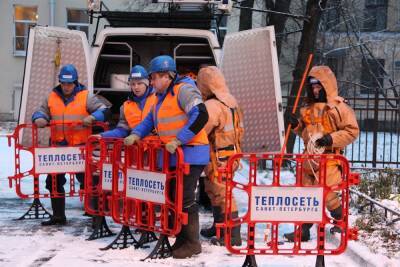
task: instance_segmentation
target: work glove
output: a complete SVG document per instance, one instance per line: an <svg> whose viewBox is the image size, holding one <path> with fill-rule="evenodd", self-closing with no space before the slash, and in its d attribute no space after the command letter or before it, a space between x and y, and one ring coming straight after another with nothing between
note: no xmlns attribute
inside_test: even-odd
<svg viewBox="0 0 400 267"><path fill-rule="evenodd" d="M286 120L290 125L291 123L292 128L295 129L299 124L299 122L296 115L294 113L290 113L286 116Z"/></svg>
<svg viewBox="0 0 400 267"><path fill-rule="evenodd" d="M175 153L175 152L178 147L179 146L183 144L177 139L173 139L172 141L168 142L165 146L165 147L170 154L171 152L171 154Z"/></svg>
<svg viewBox="0 0 400 267"><path fill-rule="evenodd" d="M39 118L34 121L35 125L39 128L42 128L48 125L48 121L46 119L42 118Z"/></svg>
<svg viewBox="0 0 400 267"><path fill-rule="evenodd" d="M84 118L83 118L82 122L84 126L91 126L94 121L96 120L94 116L90 115L88 116L87 116Z"/></svg>
<svg viewBox="0 0 400 267"><path fill-rule="evenodd" d="M128 145L132 145L137 142L141 139L138 135L134 134L132 134L130 135L125 138L124 139L124 144L128 146Z"/></svg>
<svg viewBox="0 0 400 267"><path fill-rule="evenodd" d="M333 142L332 138L330 134L328 134L324 135L324 136L320 138L315 141L316 145L320 147L328 146L332 146Z"/></svg>

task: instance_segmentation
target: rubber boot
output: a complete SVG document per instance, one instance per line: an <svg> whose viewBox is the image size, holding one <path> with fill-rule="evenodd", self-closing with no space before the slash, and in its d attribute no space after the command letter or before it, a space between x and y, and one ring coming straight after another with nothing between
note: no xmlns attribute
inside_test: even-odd
<svg viewBox="0 0 400 267"><path fill-rule="evenodd" d="M216 236L216 228L215 224L217 223L221 223L222 222L224 218L222 213L222 209L218 206L213 206L212 210L213 212L213 216L214 220L212 226L209 228L207 228L201 229L200 233L203 237L208 238L212 238L210 237Z"/></svg>
<svg viewBox="0 0 400 267"><path fill-rule="evenodd" d="M171 247L172 250L176 250L184 244L185 237L184 236L184 231L180 231L176 236L176 238L174 243ZM173 216L169 216L168 220L169 222L169 226L172 228L174 224L173 219L174 219Z"/></svg>
<svg viewBox="0 0 400 267"><path fill-rule="evenodd" d="M240 246L242 245L242 241L240 233L241 225L240 225L233 227L231 230L231 246ZM224 231L221 231L220 234L220 238L214 237L211 240L212 245L225 246L225 235ZM238 213L237 211L231 213L231 218L234 219L238 218ZM224 218L224 214L222 214L222 218Z"/></svg>
<svg viewBox="0 0 400 267"><path fill-rule="evenodd" d="M201 253L201 245L199 241L199 216L198 211L188 213L188 224L183 226L181 232L183 240L180 246L176 249L172 251L173 258L181 259L188 258Z"/></svg>
<svg viewBox="0 0 400 267"><path fill-rule="evenodd" d="M184 243L185 238L182 230L181 232L176 235L176 238L174 243L171 247L172 250L175 250L181 247Z"/></svg>
<svg viewBox="0 0 400 267"><path fill-rule="evenodd" d="M310 228L314 225L310 223L307 223L302 225L301 234L301 241L309 241L310 239ZM284 233L284 237L290 242L294 242L294 232L289 233L285 234Z"/></svg>
<svg viewBox="0 0 400 267"><path fill-rule="evenodd" d="M66 225L65 208L65 197L61 197L63 198L51 198L51 203L53 211L53 215L50 218L50 219L41 223L42 226L63 225Z"/></svg>
<svg viewBox="0 0 400 267"><path fill-rule="evenodd" d="M339 206L339 207L331 211L330 212L331 216L336 220L342 220L342 206ZM330 230L330 231L332 234L337 233L341 233L342 231L343 230L339 227L335 225Z"/></svg>

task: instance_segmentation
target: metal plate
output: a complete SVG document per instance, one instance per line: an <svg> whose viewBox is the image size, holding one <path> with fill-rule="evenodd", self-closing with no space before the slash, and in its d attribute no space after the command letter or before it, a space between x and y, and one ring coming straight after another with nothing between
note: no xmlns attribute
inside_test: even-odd
<svg viewBox="0 0 400 267"><path fill-rule="evenodd" d="M284 133L283 113L281 105L282 101L280 83L279 70L275 42L274 27L266 27L252 30L235 33L227 35L224 42L222 61L222 69L232 94L235 96L244 112L245 135L242 150L246 152L250 152L279 151L283 145Z"/></svg>
<svg viewBox="0 0 400 267"><path fill-rule="evenodd" d="M53 87L58 84L58 74L61 67L66 64L74 64L78 71L79 79L80 83L92 88L92 78L87 79L90 72L89 59L89 50L86 36L83 32L54 27L45 27L37 26L30 30L30 34L26 62L19 120L19 124L26 123L31 123L31 116L39 107L51 91ZM55 57L59 46L61 53L61 63L58 67L55 63ZM31 138L28 134L23 134L23 143L28 145ZM41 136L40 144L48 144L48 135Z"/></svg>

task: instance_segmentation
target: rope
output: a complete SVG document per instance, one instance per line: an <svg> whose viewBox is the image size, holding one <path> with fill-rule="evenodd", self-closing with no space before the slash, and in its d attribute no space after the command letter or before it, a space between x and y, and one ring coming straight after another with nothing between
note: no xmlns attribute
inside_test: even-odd
<svg viewBox="0 0 400 267"><path fill-rule="evenodd" d="M307 144L307 148L306 150L308 155L318 155L323 154L324 150L325 152L325 147L321 147L316 144L316 140L317 140L323 136L322 133L317 133L313 135L309 134L309 140ZM318 163L315 159L308 159L310 167L312 171L315 178L317 178L318 177L313 167L313 165L319 165L319 161Z"/></svg>

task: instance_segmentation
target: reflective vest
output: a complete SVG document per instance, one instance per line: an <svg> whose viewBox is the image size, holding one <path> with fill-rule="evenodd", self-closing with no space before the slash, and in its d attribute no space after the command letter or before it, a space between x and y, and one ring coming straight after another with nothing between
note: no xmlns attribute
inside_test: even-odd
<svg viewBox="0 0 400 267"><path fill-rule="evenodd" d="M146 101L142 111L141 108L140 110L139 104L134 101L130 100L126 101L124 104L123 112L130 128L132 129L136 127L148 114L150 112L151 108L155 103L157 98L156 98L155 94L152 94L146 98Z"/></svg>
<svg viewBox="0 0 400 267"><path fill-rule="evenodd" d="M226 106L231 114L227 116L227 120L226 123L222 129L216 128L214 132L215 144L214 150L218 160L221 161L225 161L233 154L241 152L241 143L244 133L243 118L241 110L238 108L230 108Z"/></svg>
<svg viewBox="0 0 400 267"><path fill-rule="evenodd" d="M304 123L305 123L306 127L310 125L321 125L323 134L325 134L332 133L334 130L329 119L328 114L323 108L322 112L323 113L318 115L314 114L316 110L311 108L307 108L309 109L306 109L302 119L303 119Z"/></svg>
<svg viewBox="0 0 400 267"><path fill-rule="evenodd" d="M176 138L177 135L181 130L188 122L188 117L186 113L180 108L178 101L178 95L181 88L186 83L179 83L173 87L173 94L168 92L160 106L157 115L156 112L156 105L154 106L153 111L153 118L156 118L156 123L155 127L158 135L163 143L167 143L172 140ZM199 133L192 138L186 145L205 145L209 143L208 141L207 134L203 128Z"/></svg>
<svg viewBox="0 0 400 267"><path fill-rule="evenodd" d="M334 127L333 127L329 118L329 115L326 109L326 103L316 103L311 106L305 109L302 115L302 120L305 124L305 128L315 133L319 132L324 135L329 134L335 131ZM325 153L334 153L339 154L342 152L337 148L333 149L332 147L326 147L324 154Z"/></svg>
<svg viewBox="0 0 400 267"><path fill-rule="evenodd" d="M91 133L91 127L84 127L83 125L73 126L64 125L64 123L78 123L82 122L82 119L89 115L86 108L87 104L88 90L84 90L79 92L74 96L74 100L66 105L64 103L60 96L56 92L52 91L49 96L48 101L48 105L51 117L51 123L57 124L54 129L52 136L53 141L58 142L67 141L69 145L73 145L84 144Z"/></svg>
<svg viewBox="0 0 400 267"><path fill-rule="evenodd" d="M219 101L224 107L224 112L227 112L227 120L223 128L216 128L210 133L211 151L211 163L213 168L214 176L217 177L218 175L218 167L224 164L228 160L230 156L241 152L241 144L244 134L243 116L242 112L240 108L231 108L227 106L221 101ZM234 163L233 167L235 171L239 166L239 161Z"/></svg>

